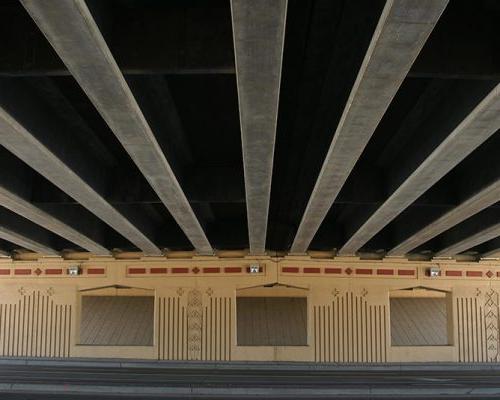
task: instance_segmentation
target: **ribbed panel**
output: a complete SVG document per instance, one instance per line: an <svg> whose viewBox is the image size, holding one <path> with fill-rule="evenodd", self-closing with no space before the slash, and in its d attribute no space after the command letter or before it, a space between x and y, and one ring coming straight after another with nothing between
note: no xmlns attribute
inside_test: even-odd
<svg viewBox="0 0 500 400"><path fill-rule="evenodd" d="M56 305L50 296L42 294L38 291L34 291L29 295L24 295L16 304L0 304L0 351L2 356L18 357L70 357L72 305Z"/></svg>
<svg viewBox="0 0 500 400"><path fill-rule="evenodd" d="M176 297L158 297L159 316L158 343L159 359L182 360L187 358L185 350L187 347L185 344L185 337L184 333L185 329L185 318L184 307L180 307L180 298Z"/></svg>
<svg viewBox="0 0 500 400"><path fill-rule="evenodd" d="M464 362L479 362L492 361L487 359L486 330L487 329L484 318L484 310L477 298L457 298L455 302L456 307L457 323L458 341L459 361ZM498 322L496 317L494 322L496 330Z"/></svg>
<svg viewBox="0 0 500 400"><path fill-rule="evenodd" d="M188 307L182 305L179 297L159 297L158 302L158 358L169 360L231 360L231 354L232 300L228 297L214 297L206 298L203 305L199 305L197 301L198 295L188 296ZM197 315L199 309L202 315Z"/></svg>
<svg viewBox="0 0 500 400"><path fill-rule="evenodd" d="M343 296L336 297L330 305L313 306L315 361L320 362L383 362L387 360L387 351L386 326L387 318L385 305L369 305L364 297L356 296L352 293L347 293Z"/></svg>

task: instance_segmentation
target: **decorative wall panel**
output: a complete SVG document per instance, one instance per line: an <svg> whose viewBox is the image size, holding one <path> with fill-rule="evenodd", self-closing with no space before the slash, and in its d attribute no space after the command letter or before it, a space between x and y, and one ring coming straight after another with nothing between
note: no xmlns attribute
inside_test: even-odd
<svg viewBox="0 0 500 400"><path fill-rule="evenodd" d="M497 344L498 340L498 312L496 316L489 306L483 306L480 298L476 297L459 297L455 299L456 313L456 322L458 341L458 357L460 362L477 362L496 361L498 354L498 348ZM488 335L493 339L491 352L487 349ZM485 319L485 309L489 316ZM499 309L497 304L496 309Z"/></svg>
<svg viewBox="0 0 500 400"><path fill-rule="evenodd" d="M19 299L12 303L0 303L0 355L11 357L69 357L72 337L71 327L72 315L72 306L67 304L58 304L52 296L54 291L50 288L46 291L38 290L26 290L22 288L19 291Z"/></svg>
<svg viewBox="0 0 500 400"><path fill-rule="evenodd" d="M344 294L335 296L333 301L329 304L313 306L314 357L315 361L322 362L383 362L387 360L387 306L381 305L369 304L364 294L357 295L352 292L345 292Z"/></svg>
<svg viewBox="0 0 500 400"><path fill-rule="evenodd" d="M158 299L158 358L168 360L231 360L231 347L232 339L231 335L232 319L232 299L228 297L220 297L208 295L204 296L198 289L194 289L187 293L187 301L185 298L183 289L179 291L180 295L160 297Z"/></svg>

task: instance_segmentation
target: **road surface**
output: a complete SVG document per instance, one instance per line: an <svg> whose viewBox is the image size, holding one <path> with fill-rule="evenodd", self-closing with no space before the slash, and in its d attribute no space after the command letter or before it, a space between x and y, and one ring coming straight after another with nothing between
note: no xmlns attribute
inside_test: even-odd
<svg viewBox="0 0 500 400"><path fill-rule="evenodd" d="M351 365L299 363L220 363L126 362L103 360L14 360L0 359L0 399L53 399L57 400L68 399L198 399L213 400L218 399L332 399L430 399L439 398L462 399L475 399L500 398L500 364L421 364Z"/></svg>

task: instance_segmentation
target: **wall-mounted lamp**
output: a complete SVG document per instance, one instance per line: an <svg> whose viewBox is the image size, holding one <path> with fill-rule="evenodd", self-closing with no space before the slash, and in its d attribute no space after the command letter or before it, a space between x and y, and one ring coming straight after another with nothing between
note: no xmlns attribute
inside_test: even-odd
<svg viewBox="0 0 500 400"><path fill-rule="evenodd" d="M248 272L252 274L256 274L262 272L262 267L260 265L256 264L251 264L248 269Z"/></svg>
<svg viewBox="0 0 500 400"><path fill-rule="evenodd" d="M441 271L439 267L429 267L426 272L429 277L438 277L441 275Z"/></svg>
<svg viewBox="0 0 500 400"><path fill-rule="evenodd" d="M71 266L69 266L67 270L68 275L72 276L76 276L81 274L82 271L80 267L81 266L75 265Z"/></svg>

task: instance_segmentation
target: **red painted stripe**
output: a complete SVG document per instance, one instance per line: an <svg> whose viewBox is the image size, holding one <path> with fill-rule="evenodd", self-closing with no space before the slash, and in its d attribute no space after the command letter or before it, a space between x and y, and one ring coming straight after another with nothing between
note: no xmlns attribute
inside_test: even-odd
<svg viewBox="0 0 500 400"><path fill-rule="evenodd" d="M242 267L226 267L224 270L225 273L241 273L242 271Z"/></svg>
<svg viewBox="0 0 500 400"><path fill-rule="evenodd" d="M187 268L172 268L172 273L188 273L189 271L189 269Z"/></svg>
<svg viewBox="0 0 500 400"><path fill-rule="evenodd" d="M87 274L95 274L93 275L104 274L105 272L106 271L102 268L88 268L87 270Z"/></svg>
<svg viewBox="0 0 500 400"><path fill-rule="evenodd" d="M466 276L469 277L481 277L483 276L483 272L481 271L466 271Z"/></svg>
<svg viewBox="0 0 500 400"><path fill-rule="evenodd" d="M416 274L414 270L407 270L399 269L398 271L398 275L403 276L407 276Z"/></svg>
<svg viewBox="0 0 500 400"><path fill-rule="evenodd" d="M462 271L450 270L446 271L445 270L445 275L448 276L462 276Z"/></svg>
<svg viewBox="0 0 500 400"><path fill-rule="evenodd" d="M287 273L297 273L299 272L299 268L297 267L282 267L282 272Z"/></svg>
<svg viewBox="0 0 500 400"><path fill-rule="evenodd" d="M377 269L377 275L394 275L394 270L390 269Z"/></svg>
<svg viewBox="0 0 500 400"><path fill-rule="evenodd" d="M218 267L205 267L207 268L203 268L203 273L220 273L220 268Z"/></svg>
<svg viewBox="0 0 500 400"><path fill-rule="evenodd" d="M62 269L46 269L45 272L46 275L59 275L63 273Z"/></svg>
<svg viewBox="0 0 500 400"><path fill-rule="evenodd" d="M355 273L358 274L366 275L370 275L374 272L373 271L372 269L363 269L357 268L356 270L355 268Z"/></svg>
<svg viewBox="0 0 500 400"><path fill-rule="evenodd" d="M497 277L500 277L500 272L497 272Z"/></svg>
<svg viewBox="0 0 500 400"><path fill-rule="evenodd" d="M155 274L163 274L167 273L167 268L150 268L150 273Z"/></svg>
<svg viewBox="0 0 500 400"><path fill-rule="evenodd" d="M129 274L144 274L146 273L146 269L144 268L129 268L128 271Z"/></svg>
<svg viewBox="0 0 500 400"><path fill-rule="evenodd" d="M31 275L31 269L15 269L14 272L15 275Z"/></svg>
<svg viewBox="0 0 500 400"><path fill-rule="evenodd" d="M303 272L306 273L321 273L321 269L317 267L305 267L304 269L303 267Z"/></svg>
<svg viewBox="0 0 500 400"><path fill-rule="evenodd" d="M325 268L324 272L328 274L341 274L342 270L341 268Z"/></svg>
<svg viewBox="0 0 500 400"><path fill-rule="evenodd" d="M10 275L10 270L8 269L0 269L0 275Z"/></svg>

